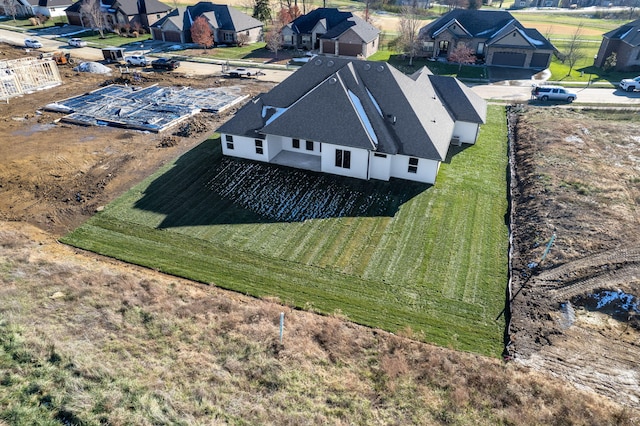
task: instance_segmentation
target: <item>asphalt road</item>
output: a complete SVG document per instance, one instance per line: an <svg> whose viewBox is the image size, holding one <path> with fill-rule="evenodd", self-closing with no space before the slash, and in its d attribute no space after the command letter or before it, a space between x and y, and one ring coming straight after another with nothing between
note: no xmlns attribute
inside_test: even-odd
<svg viewBox="0 0 640 426"><path fill-rule="evenodd" d="M472 90L485 99L497 101L524 103L530 101L530 94L533 81L527 80L518 80L506 82L472 85ZM100 49L88 47L82 48L73 48L62 42L42 37L36 37L8 30L0 29L0 41L19 46L24 46L24 38L37 38L43 43L43 48L38 50L48 51L65 50L71 52L73 58L77 60L82 59L92 61L102 60L102 55ZM591 104L610 104L633 105L640 106L640 92L630 93L611 88L606 89L600 88L585 88L574 89L579 97L574 104L586 103ZM181 67L174 71L190 75L199 75L222 76L222 65L216 64L181 61ZM265 74L254 78L261 80L273 82L281 82L294 71L293 70L259 69ZM535 104L546 105L542 101ZM557 104L549 102L548 105Z"/></svg>

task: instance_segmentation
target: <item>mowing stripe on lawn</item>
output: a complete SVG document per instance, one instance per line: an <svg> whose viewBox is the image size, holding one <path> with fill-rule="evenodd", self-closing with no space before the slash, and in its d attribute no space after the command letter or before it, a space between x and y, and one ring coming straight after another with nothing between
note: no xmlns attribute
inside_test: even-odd
<svg viewBox="0 0 640 426"><path fill-rule="evenodd" d="M358 323L394 331L410 327L432 343L497 356L502 352L503 322L494 320L503 307L506 278L507 231L503 221L506 210L506 125L503 107L490 105L488 123L482 127L477 145L459 149L442 167L435 187L403 181L380 182L341 178L222 157L219 140L208 140L161 169L63 239L67 243L123 260L258 297L273 296L297 308L309 304L324 314L339 311ZM262 215L259 211L288 215L288 222ZM324 216L326 207L340 212ZM296 211L306 218L296 220Z"/></svg>

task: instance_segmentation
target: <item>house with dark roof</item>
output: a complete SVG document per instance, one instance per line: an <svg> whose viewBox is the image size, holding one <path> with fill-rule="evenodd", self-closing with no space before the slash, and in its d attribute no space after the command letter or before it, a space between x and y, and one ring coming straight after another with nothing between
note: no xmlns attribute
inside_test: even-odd
<svg viewBox="0 0 640 426"><path fill-rule="evenodd" d="M419 55L434 58L447 58L461 43L472 49L478 59L491 66L502 66L537 69L546 69L549 65L553 54L556 49L546 38L535 29L523 27L509 12L500 10L477 10L455 9L420 29L419 38L421 45Z"/></svg>
<svg viewBox="0 0 640 426"><path fill-rule="evenodd" d="M397 178L434 184L441 161L445 160L451 144L475 144L480 125L486 120L486 102L454 77L435 76L425 67L409 77L387 63L318 55L270 91L255 97L217 130L221 135L222 151L224 155L356 178L386 180Z"/></svg>
<svg viewBox="0 0 640 426"><path fill-rule="evenodd" d="M253 43L262 39L264 23L234 8L227 5L208 2L200 2L192 6L179 7L157 22L151 27L152 37L156 40L184 43L192 41L190 32L191 26L197 17L202 16L206 19L213 33L215 44L236 44L242 39L243 43Z"/></svg>
<svg viewBox="0 0 640 426"><path fill-rule="evenodd" d="M137 24L146 29L169 13L172 8L157 0L101 0L99 4L109 26L113 28L120 26ZM65 10L69 24L87 27L91 27L90 18L83 13L82 6L86 0L79 0Z"/></svg>
<svg viewBox="0 0 640 426"><path fill-rule="evenodd" d="M309 50L317 50L320 54L346 56L361 56L365 58L375 53L379 46L379 30L353 13L340 11L335 8L318 8L296 19L282 28L282 35L283 47L288 47Z"/></svg>
<svg viewBox="0 0 640 426"><path fill-rule="evenodd" d="M29 0L34 16L39 14L50 17L54 17L65 16L65 9L72 5L72 0Z"/></svg>
<svg viewBox="0 0 640 426"><path fill-rule="evenodd" d="M630 71L640 68L640 19L626 24L604 34L598 53L595 59L594 65L602 68L606 60L612 53L616 52L616 65L615 69L619 71Z"/></svg>

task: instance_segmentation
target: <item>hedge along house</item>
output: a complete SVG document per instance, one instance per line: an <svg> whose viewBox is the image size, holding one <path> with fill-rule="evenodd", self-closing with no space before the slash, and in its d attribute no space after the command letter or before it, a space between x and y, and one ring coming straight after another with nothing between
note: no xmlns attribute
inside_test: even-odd
<svg viewBox="0 0 640 426"><path fill-rule="evenodd" d="M191 26L197 17L202 16L206 19L212 31L215 44L237 44L242 37L245 43L253 43L262 39L264 23L228 5L215 4L208 2L200 2L192 6L179 7L160 20L151 27L152 36L154 40L183 43L191 42Z"/></svg>
<svg viewBox="0 0 640 426"><path fill-rule="evenodd" d="M535 29L525 28L508 12L499 10L471 10L455 9L420 29L418 38L421 44L419 56L447 59L459 44L464 44L471 48L479 60L490 66L502 66L537 69L544 69L548 67L556 49L546 38Z"/></svg>
<svg viewBox="0 0 640 426"><path fill-rule="evenodd" d="M281 31L283 47L317 51L321 54L360 57L366 58L378 51L380 31L364 20L350 12L344 12L334 8L319 8L301 16L283 27Z"/></svg>
<svg viewBox="0 0 640 426"><path fill-rule="evenodd" d="M331 57L317 56L269 92L255 97L219 128L224 155L356 178L386 180L398 178L434 184L440 163L445 160L451 143L475 144L480 124L486 120L486 102L455 78L434 75L425 67L409 77L386 63Z"/></svg>

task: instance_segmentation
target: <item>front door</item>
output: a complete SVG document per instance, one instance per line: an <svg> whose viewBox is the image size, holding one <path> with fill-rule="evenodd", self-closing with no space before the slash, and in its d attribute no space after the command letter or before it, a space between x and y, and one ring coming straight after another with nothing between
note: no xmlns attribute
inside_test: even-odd
<svg viewBox="0 0 640 426"><path fill-rule="evenodd" d="M446 57L448 54L449 45L449 41L443 40L439 42L439 51L438 55L441 57Z"/></svg>

